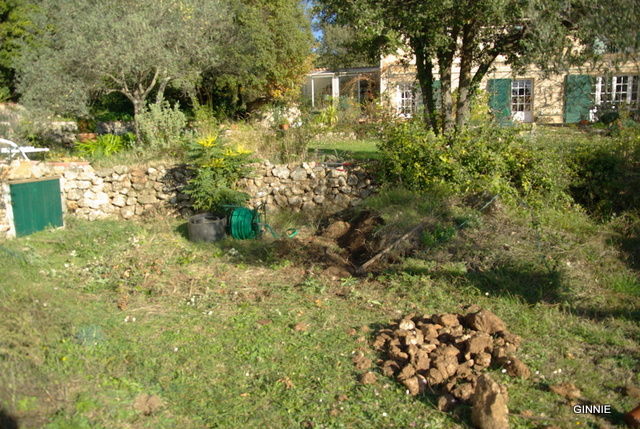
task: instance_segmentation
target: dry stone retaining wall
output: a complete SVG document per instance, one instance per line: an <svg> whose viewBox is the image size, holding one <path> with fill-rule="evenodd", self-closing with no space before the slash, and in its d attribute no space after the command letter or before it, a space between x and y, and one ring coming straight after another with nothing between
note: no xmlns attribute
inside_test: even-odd
<svg viewBox="0 0 640 429"><path fill-rule="evenodd" d="M14 161L10 165L0 166L0 238L12 235L12 223L10 206L9 185L12 180L37 179L49 177L60 177L61 196L66 212L88 220L111 218L134 219L149 213L161 211L187 216L193 213L191 199L182 191L189 178L189 172L185 165L166 166L162 165L140 167L118 166L106 168L95 168L87 163L40 163L24 161ZM240 180L239 188L251 195L250 206L266 203L269 210L284 209L298 211L315 211L334 212L355 204L375 191L376 187L374 180L362 167L347 165L329 165L310 163L278 165L266 162L255 165L252 176Z"/></svg>

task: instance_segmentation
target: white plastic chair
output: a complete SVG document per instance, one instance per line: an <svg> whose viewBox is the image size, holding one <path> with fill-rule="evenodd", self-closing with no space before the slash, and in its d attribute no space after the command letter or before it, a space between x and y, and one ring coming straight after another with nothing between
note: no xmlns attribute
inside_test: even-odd
<svg viewBox="0 0 640 429"><path fill-rule="evenodd" d="M12 158L15 154L19 153L23 156L25 160L29 160L27 153L46 152L50 150L47 148L36 148L32 146L20 146L15 143L11 141L6 139L0 138L0 143L10 146L8 148L4 147L0 147L0 153L4 154L8 154L8 159Z"/></svg>

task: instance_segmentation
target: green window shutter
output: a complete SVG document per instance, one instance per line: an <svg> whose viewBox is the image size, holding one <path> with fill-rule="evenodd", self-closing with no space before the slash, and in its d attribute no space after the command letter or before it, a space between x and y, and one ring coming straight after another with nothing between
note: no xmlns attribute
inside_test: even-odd
<svg viewBox="0 0 640 429"><path fill-rule="evenodd" d="M565 95L564 118L565 123L577 123L584 119L588 120L590 108L592 107L592 90L594 77L586 75L567 75L565 79Z"/></svg>
<svg viewBox="0 0 640 429"><path fill-rule="evenodd" d="M17 236L24 236L39 231L43 230L48 227L56 227L63 226L61 196L59 179L51 179L25 182L21 183L10 184L10 190L15 228Z"/></svg>
<svg viewBox="0 0 640 429"><path fill-rule="evenodd" d="M489 93L489 105L490 109L500 123L506 123L510 122L511 116L511 89L512 79L489 79L487 89Z"/></svg>

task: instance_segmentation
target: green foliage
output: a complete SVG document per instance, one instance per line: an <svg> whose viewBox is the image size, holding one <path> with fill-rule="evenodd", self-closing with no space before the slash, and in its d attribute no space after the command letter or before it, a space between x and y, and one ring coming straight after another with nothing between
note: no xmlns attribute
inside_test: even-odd
<svg viewBox="0 0 640 429"><path fill-rule="evenodd" d="M15 91L15 74L16 60L21 54L22 49L26 46L35 44L35 35L37 32L34 28L34 24L29 15L35 6L33 3L27 0L0 0L0 102L17 98Z"/></svg>
<svg viewBox="0 0 640 429"><path fill-rule="evenodd" d="M316 50L318 57L315 62L316 67L335 69L353 67L365 67L378 64L379 60L380 50L368 44L368 40L361 37L362 33L357 31L354 27L350 26L327 22L315 22L315 29L322 32L322 38L318 41L319 45Z"/></svg>
<svg viewBox="0 0 640 429"><path fill-rule="evenodd" d="M338 106L333 103L329 103L325 108L321 110L315 118L315 123L320 124L327 126L332 127L337 124L339 116Z"/></svg>
<svg viewBox="0 0 640 429"><path fill-rule="evenodd" d="M452 193L487 191L502 194L503 198L525 198L532 204L553 203L567 203L568 199L564 192L569 182L569 172L562 162L558 162L554 156L536 149L534 142L521 136L517 128L503 128L490 125L443 136L437 136L416 120L397 124L387 129L379 148L383 156L382 169L385 179L419 191L445 189Z"/></svg>
<svg viewBox="0 0 640 429"><path fill-rule="evenodd" d="M127 113L113 112L106 112L96 116L94 120L101 122L116 122L114 121L130 122L134 120L133 116Z"/></svg>
<svg viewBox="0 0 640 429"><path fill-rule="evenodd" d="M150 105L147 110L140 114L136 118L136 124L143 144L150 148L163 150L174 149L180 145L187 122L185 114L181 111L177 102L172 108L166 100L161 103L155 103Z"/></svg>
<svg viewBox="0 0 640 429"><path fill-rule="evenodd" d="M185 188L185 193L191 196L194 202L193 207L198 210L208 211L222 208L223 205L240 205L248 200L249 195L234 189L235 182L248 174L251 170L246 166L250 161L250 153L239 146L235 148L225 143L223 138L217 135L211 135L187 142L186 161L193 173L192 177Z"/></svg>
<svg viewBox="0 0 640 429"><path fill-rule="evenodd" d="M99 136L94 140L88 140L76 143L75 149L79 155L91 158L107 157L127 149L135 146L135 136L132 132L122 135L105 134Z"/></svg>
<svg viewBox="0 0 640 429"><path fill-rule="evenodd" d="M592 214L602 219L608 219L625 211L640 209L640 196L634 190L640 188L640 128L634 125L626 126L618 120L614 136L600 139L581 140L574 144L567 156L567 161L574 174L570 190L573 197Z"/></svg>
<svg viewBox="0 0 640 429"><path fill-rule="evenodd" d="M221 61L209 70L202 85L214 90L212 98L214 102L220 102L216 98L226 100L229 109L250 110L252 101L290 101L298 96L300 85L306 74L312 69L313 55L312 51L313 41L309 19L305 14L303 4L297 0L235 0L231 2L234 18L234 29L220 55Z"/></svg>
<svg viewBox="0 0 640 429"><path fill-rule="evenodd" d="M40 32L37 45L25 50L17 67L19 72L19 90L25 103L56 114L86 114L90 103L97 93L119 92L126 96L133 105L135 114L141 113L150 94L156 94L156 100L161 99L166 87L175 80L183 89L193 88L198 77L204 70L215 65L220 58L220 45L230 39L226 35L232 24L227 2L220 0L191 0L160 2L149 0L110 0L97 3L91 0L72 0L63 2L44 0L39 2L39 11L32 16Z"/></svg>

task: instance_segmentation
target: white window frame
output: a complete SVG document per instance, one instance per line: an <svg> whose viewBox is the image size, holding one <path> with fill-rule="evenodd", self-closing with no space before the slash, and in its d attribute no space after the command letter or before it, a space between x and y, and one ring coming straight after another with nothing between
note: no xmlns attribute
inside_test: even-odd
<svg viewBox="0 0 640 429"><path fill-rule="evenodd" d="M415 112L416 99L416 95L415 86L410 83L401 83L397 85L397 107L396 111L399 116L408 117L408 118L413 116Z"/></svg>
<svg viewBox="0 0 640 429"><path fill-rule="evenodd" d="M640 99L640 76L636 75L617 75L609 77L597 77L595 83L593 97L595 105L599 106L606 103L613 105L617 105L624 104L637 106Z"/></svg>
<svg viewBox="0 0 640 429"><path fill-rule="evenodd" d="M511 113L520 112L532 112L533 83L531 79L516 79L512 81L511 88Z"/></svg>

